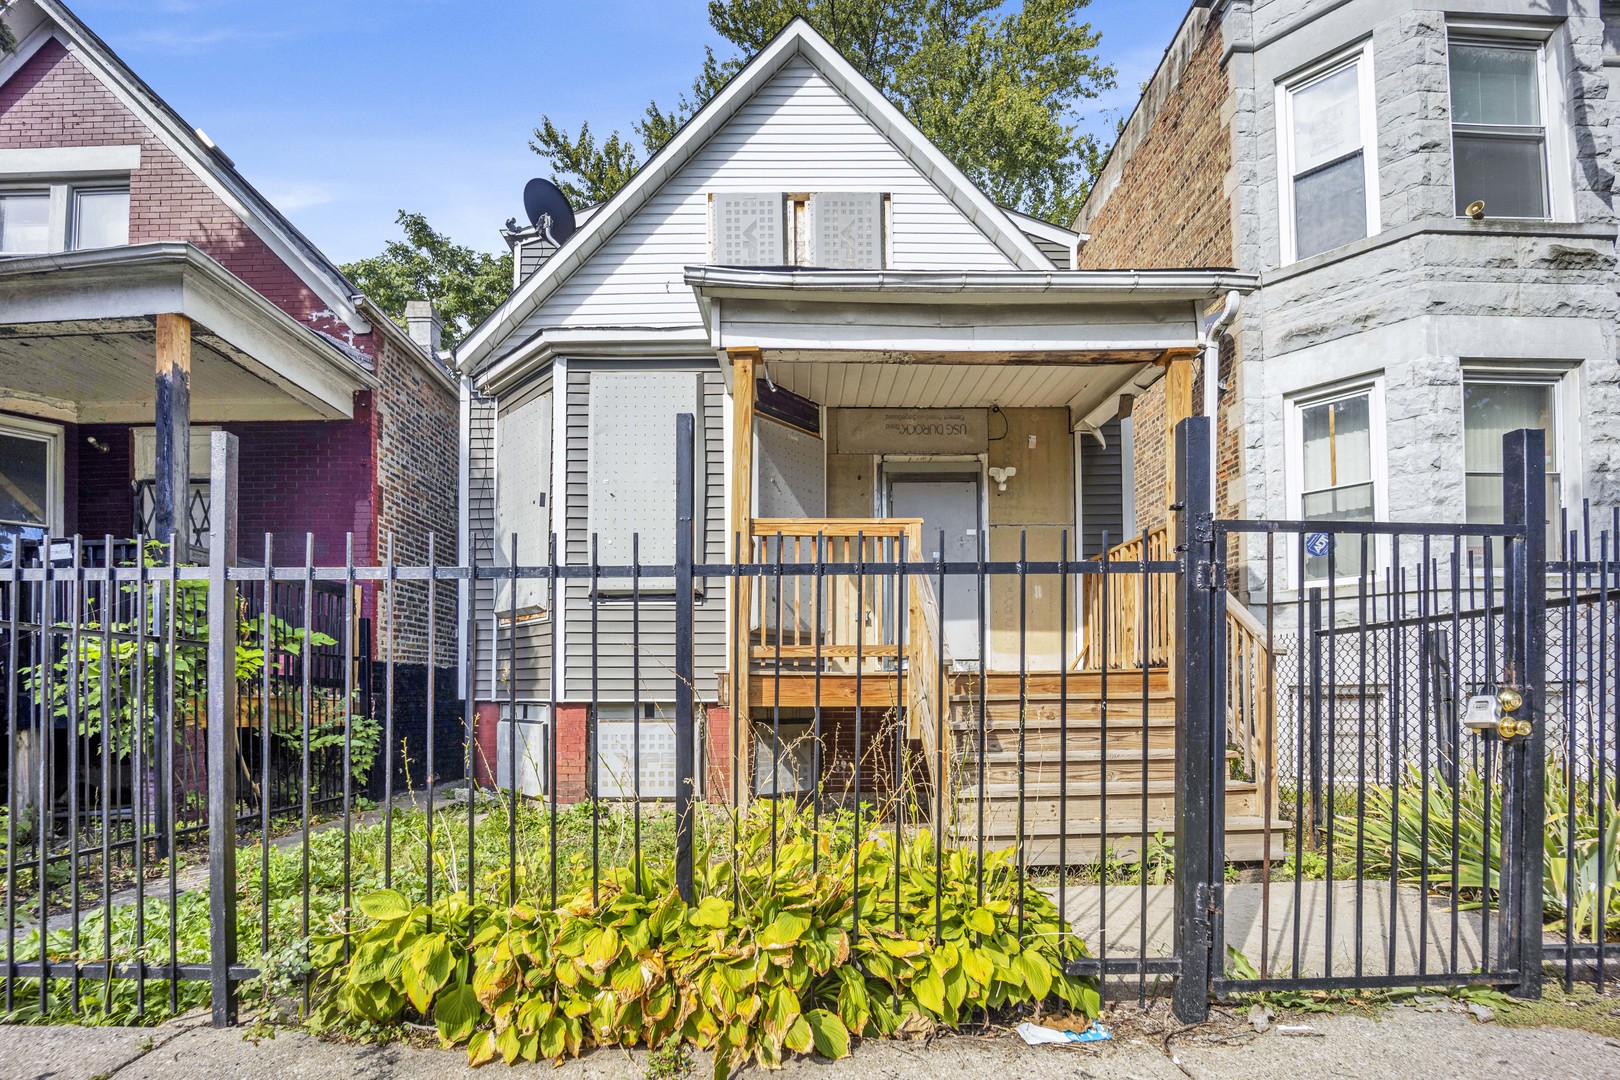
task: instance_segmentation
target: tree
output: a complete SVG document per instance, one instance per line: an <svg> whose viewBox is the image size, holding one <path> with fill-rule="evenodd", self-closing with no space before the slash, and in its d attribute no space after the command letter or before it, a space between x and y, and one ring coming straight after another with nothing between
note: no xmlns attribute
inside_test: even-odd
<svg viewBox="0 0 1620 1080"><path fill-rule="evenodd" d="M431 228L423 215L400 211L397 220L404 230L405 239L390 241L381 254L342 266L341 270L392 318L402 325L406 302L418 299L432 299L444 320L444 345L452 348L510 294L513 270L511 253L495 256L456 244Z"/></svg>
<svg viewBox="0 0 1620 1080"><path fill-rule="evenodd" d="M709 19L716 32L739 51L722 59L711 47L689 91L668 111L653 102L632 126L643 155L650 157L753 56L794 18L803 16L930 139L997 203L1065 224L1076 214L1104 151L1092 136L1079 130L1077 106L1115 85L1115 69L1096 58L1100 36L1077 18L1091 0L1027 0L1004 14L1005 0L709 0ZM643 161L628 138L616 131L600 144L586 124L573 136L546 116L530 145L551 164L555 180L571 198L588 205L613 196Z"/></svg>

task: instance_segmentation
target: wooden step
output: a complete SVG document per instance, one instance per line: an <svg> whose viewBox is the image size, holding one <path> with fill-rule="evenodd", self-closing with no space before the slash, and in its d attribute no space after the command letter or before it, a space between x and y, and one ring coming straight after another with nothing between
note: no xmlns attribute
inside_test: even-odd
<svg viewBox="0 0 1620 1080"><path fill-rule="evenodd" d="M1021 693L1031 697L1057 697L1061 686L1066 686L1069 697L1094 696L1100 693L1102 682L1101 672L1089 671L1066 674L1031 672L1021 677L1018 672L989 672L983 677L986 693L997 696L1016 696ZM948 676L947 694L951 697L978 696L980 677L977 672L958 672ZM1109 671L1107 680L1111 694L1118 688L1134 686L1139 694L1143 680L1140 670ZM1147 678L1149 692L1170 693L1171 683L1168 669L1151 668Z"/></svg>
<svg viewBox="0 0 1620 1080"><path fill-rule="evenodd" d="M1104 756L1100 749L1079 749L1071 745L1065 759L1059 748L1031 748L1026 740L1022 761L1022 773L1027 783L1055 782L1066 773L1072 786L1076 782L1096 782L1103 776ZM1106 776L1111 780L1141 780L1145 770L1148 780L1175 780L1176 752L1173 747L1148 748L1145 755L1139 745L1130 754L1111 744L1106 757ZM989 783L1016 783L1021 772L1016 733L999 732L1003 745L992 745L989 739L983 761L983 771ZM958 771L964 782L976 779L981 769L976 748L964 756Z"/></svg>
<svg viewBox="0 0 1620 1080"><path fill-rule="evenodd" d="M1056 780L1024 783L1024 826L1027 833L1046 831L1056 832L1060 827L1060 785ZM983 820L986 831L1009 839L1017 835L1019 787L1018 783L986 783ZM1102 785L1096 781L1069 783L1063 814L1070 826L1102 818ZM1112 780L1107 784L1108 818L1128 815L1140 822L1144 801L1144 786L1139 778ZM1256 784L1228 781L1224 807L1227 817L1260 816L1261 809L1260 794ZM1146 813L1149 818L1173 819L1175 811L1176 788L1173 780L1149 780L1146 786ZM959 787L956 805L959 818L979 824L978 784L965 782Z"/></svg>
<svg viewBox="0 0 1620 1080"><path fill-rule="evenodd" d="M1115 820L1104 823L1099 821L1076 823L1062 839L1054 833L1029 835L1025 842L1024 857L1027 864L1033 866L1055 866L1060 864L1060 852L1070 866L1079 866L1100 862L1102 851L1107 850L1117 859L1136 859L1141 853L1143 832L1140 820ZM1270 859L1279 861L1286 857L1291 825L1285 821L1273 820L1268 835L1265 820L1254 815L1225 819L1225 858L1227 863L1257 863L1266 857L1268 846ZM1148 847L1151 852L1162 834L1166 845L1173 845L1175 830L1172 818L1149 818L1147 825ZM1009 846L1013 838L993 838L986 836L986 850ZM954 836L958 844L976 843L976 834L959 829Z"/></svg>
<svg viewBox="0 0 1620 1080"><path fill-rule="evenodd" d="M1054 757L1066 741L1071 757L1077 753L1092 753L1099 758L1106 744L1110 760L1140 760L1144 739L1142 725L1110 720L1105 743L1101 725L1069 726L1067 732L1057 724L1026 725L1023 735L1026 752L1051 752ZM985 748L988 752L1017 750L1019 743L1018 726L986 726L984 737ZM953 729L951 733L958 756L964 759L975 757L979 750L979 731L975 724ZM1173 749L1175 733L1172 725L1153 724L1146 732L1145 741L1151 749Z"/></svg>
<svg viewBox="0 0 1620 1080"><path fill-rule="evenodd" d="M1022 719L1024 723L1057 722L1066 715L1069 724L1100 723L1104 712L1103 701L1098 698L1077 698L1064 702L1049 699L1027 700L1022 704L1015 698L987 699L983 710L986 723L1016 724ZM1111 725L1120 720L1141 722L1144 712L1151 721L1160 721L1173 725L1176 715L1175 702L1167 698L1150 698L1145 709L1141 697L1117 696L1111 694L1107 702L1107 715ZM953 699L947 713L953 723L977 723L980 715L979 700L975 697Z"/></svg>

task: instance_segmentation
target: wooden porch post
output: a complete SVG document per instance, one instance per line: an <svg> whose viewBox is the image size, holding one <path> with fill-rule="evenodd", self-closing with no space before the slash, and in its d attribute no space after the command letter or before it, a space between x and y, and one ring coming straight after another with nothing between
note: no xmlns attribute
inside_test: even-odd
<svg viewBox="0 0 1620 1080"><path fill-rule="evenodd" d="M1176 488L1175 430L1180 421L1194 415L1192 358L1197 355L1197 350L1169 350L1159 360L1165 367L1165 395L1166 497L1173 502Z"/></svg>
<svg viewBox="0 0 1620 1080"><path fill-rule="evenodd" d="M754 561L752 541L755 390L755 368L761 355L757 348L728 349L733 368L733 410L731 500L731 533L737 548L733 557L742 564ZM736 613L731 638L734 693L731 705L735 737L732 752L733 784L738 796L738 811L747 805L752 790L749 768L752 744L749 692L751 628L751 583L740 578L734 583L738 594L733 608Z"/></svg>
<svg viewBox="0 0 1620 1080"><path fill-rule="evenodd" d="M191 320L181 314L159 314L156 318L155 475L155 503L154 526L155 538L173 544L178 562L190 561L191 523L189 513L190 464L190 412L189 379L191 364Z"/></svg>

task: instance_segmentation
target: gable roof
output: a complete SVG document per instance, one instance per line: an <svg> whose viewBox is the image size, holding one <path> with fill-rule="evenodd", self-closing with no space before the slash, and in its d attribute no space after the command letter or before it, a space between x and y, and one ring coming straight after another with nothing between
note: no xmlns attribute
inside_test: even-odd
<svg viewBox="0 0 1620 1080"><path fill-rule="evenodd" d="M690 119L664 147L654 154L616 195L601 206L575 233L456 349L456 367L463 372L473 370L622 226L718 132L750 98L796 56L807 60L931 181L1019 270L1051 270L1052 263L1029 236L983 192L805 20L796 18Z"/></svg>
<svg viewBox="0 0 1620 1080"><path fill-rule="evenodd" d="M0 85L9 80L49 38L56 38L129 108L219 196L235 214L287 264L289 268L351 328L361 333L370 329L370 322L359 312L358 290L340 270L237 171L222 151L183 118L114 53L112 49L59 0L23 0L5 12L19 39L17 53L0 61Z"/></svg>

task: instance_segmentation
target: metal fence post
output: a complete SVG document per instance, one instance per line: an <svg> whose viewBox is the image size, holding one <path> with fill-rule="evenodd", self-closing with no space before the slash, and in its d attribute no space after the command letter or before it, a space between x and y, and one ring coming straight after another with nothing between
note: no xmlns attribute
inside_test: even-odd
<svg viewBox="0 0 1620 1080"><path fill-rule="evenodd" d="M236 818L238 757L236 691L236 584L227 576L237 560L237 495L238 443L235 434L216 430L211 437L211 498L208 581L207 694L207 788L210 897L210 974L213 1024L222 1027L236 1023L236 990L230 975L237 958L236 893Z"/></svg>
<svg viewBox="0 0 1620 1080"><path fill-rule="evenodd" d="M1504 523L1522 528L1523 537L1510 538L1506 563L1507 677L1523 696L1518 718L1530 724L1529 733L1506 742L1503 747L1503 929L1500 939L1505 960L1518 968L1520 980L1511 992L1518 997L1539 998L1542 992L1543 930L1543 834L1545 826L1545 770L1544 686L1546 667L1546 552L1547 518L1544 430L1522 428L1503 435Z"/></svg>
<svg viewBox="0 0 1620 1080"><path fill-rule="evenodd" d="M694 904L694 830L693 811L696 776L694 719L694 571L694 417L690 412L677 415L676 434L675 638L675 729L676 783L674 806L676 821L676 880L679 894L686 903Z"/></svg>
<svg viewBox="0 0 1620 1080"><path fill-rule="evenodd" d="M1193 416L1178 423L1175 430L1175 542L1184 561L1177 597L1175 648L1172 671L1177 709L1175 827L1176 872L1174 890L1176 950L1181 966L1173 997L1173 1013L1184 1023L1200 1022L1208 1018L1210 982L1220 958L1212 958L1214 899L1213 832L1216 767L1225 765L1216 737L1214 600L1222 584L1214 558L1214 531L1211 504L1210 419Z"/></svg>

